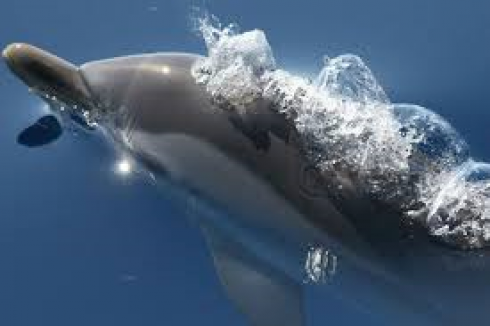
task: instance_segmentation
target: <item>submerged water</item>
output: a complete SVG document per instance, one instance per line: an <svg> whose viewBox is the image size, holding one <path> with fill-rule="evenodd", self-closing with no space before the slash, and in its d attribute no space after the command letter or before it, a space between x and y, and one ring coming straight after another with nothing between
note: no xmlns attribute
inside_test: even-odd
<svg viewBox="0 0 490 326"><path fill-rule="evenodd" d="M246 32L203 24L207 50L201 46L202 40L190 32L189 14L192 1L138 3L109 1L105 2L69 3L51 0L41 3L26 0L2 5L0 39L3 45L17 40L39 45L77 63L125 54L177 50L210 54L210 60L196 68L196 78L226 106L231 103L238 111L259 95L276 102L282 113L292 118L300 131L311 158L325 173L341 170L350 173L369 195L399 209L424 226L425 231L442 241L470 251L423 252L406 253L402 288L412 288L406 302L430 303L426 310L450 326L468 322L484 325L490 316L487 312L489 260L485 249L474 250L488 245L489 165L477 161L490 159L488 148L488 97L485 92L490 52L482 41L488 39L486 5L386 2L368 5L354 1L318 3L250 2L235 4L212 2L206 4L225 21L238 21ZM127 161L97 138L83 133L67 133L56 143L40 150L23 149L14 142L18 132L46 113L42 102L26 92L2 65L0 83L2 163L0 174L3 186L0 220L0 325L129 325L140 324L193 325L197 324L245 325L242 316L232 308L223 292L198 229L168 199L164 201L140 173L128 173ZM326 248L312 248L311 255L305 258L308 324L371 325L411 324L412 320L404 309L385 303L385 308L374 311L360 307L342 296L342 289L330 287L329 280L342 271L342 261ZM347 286L363 293L374 302L383 302L383 291L372 291L367 277ZM423 107L397 101L418 103L433 107L440 115ZM348 52L362 55L339 55Z"/></svg>

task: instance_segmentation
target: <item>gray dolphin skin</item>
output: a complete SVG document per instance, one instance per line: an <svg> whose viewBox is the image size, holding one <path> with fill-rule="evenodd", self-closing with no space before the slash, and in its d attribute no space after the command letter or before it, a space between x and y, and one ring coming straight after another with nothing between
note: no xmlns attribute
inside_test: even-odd
<svg viewBox="0 0 490 326"><path fill-rule="evenodd" d="M79 67L38 48L25 44L12 44L4 50L3 57L13 73L45 99L54 99L69 106L81 108L96 120L116 144L155 176L157 183L170 184L180 192L183 205L189 197L198 199L195 217L204 234L220 280L229 298L253 326L302 326L307 324L303 299L303 282L308 279L308 271L322 275L322 266L328 269L326 284L340 300L352 300L372 312L388 311L406 316L398 325L451 324L440 315L434 303L417 295L416 287L405 279L415 268L401 258L401 253L423 253L432 258L447 250L434 243L414 226L406 226L396 213L381 209L361 196L346 178L342 196L334 197L328 193L328 180L308 162L294 126L284 117L272 109L267 101L254 101L249 116L238 116L234 112L217 108L203 87L195 82L190 70L200 55L181 53L160 53L130 56L86 63ZM311 265L311 247L323 254Z"/></svg>

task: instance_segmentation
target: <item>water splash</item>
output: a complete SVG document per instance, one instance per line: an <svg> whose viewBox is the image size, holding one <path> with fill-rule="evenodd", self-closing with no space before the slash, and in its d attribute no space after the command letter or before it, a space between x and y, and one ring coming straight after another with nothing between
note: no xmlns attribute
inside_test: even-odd
<svg viewBox="0 0 490 326"><path fill-rule="evenodd" d="M346 54L333 58L326 58L324 67L318 76L315 84L320 91L329 93L338 97L342 97L347 100L352 100L364 103L370 103L374 102L385 103L389 103L388 97L382 88L378 83L371 71L358 56L350 54Z"/></svg>
<svg viewBox="0 0 490 326"><path fill-rule="evenodd" d="M209 52L209 58L197 62L193 69L193 74L198 83L205 84L208 91L214 99L222 104L227 103L237 108L241 108L252 102L261 95L260 77L264 72L275 68L275 61L272 55L272 51L263 32L258 30L237 34L235 25L231 25L223 28L219 25L213 26L211 17L206 16L198 21L198 29L202 34Z"/></svg>
<svg viewBox="0 0 490 326"><path fill-rule="evenodd" d="M469 161L449 177L445 185L437 195L432 203L431 209L427 218L427 223L430 229L431 233L445 241L457 246L468 249L475 248L480 248L486 245L490 242L490 164Z"/></svg>
<svg viewBox="0 0 490 326"><path fill-rule="evenodd" d="M91 107L89 108L81 106L68 104L63 102L55 96L49 94L30 87L29 91L44 100L48 106L46 111L48 111L59 117L64 124L64 128L75 133L82 127L82 129L94 130L98 125L100 119L99 116L106 116L107 114L95 107Z"/></svg>
<svg viewBox="0 0 490 326"><path fill-rule="evenodd" d="M326 282L332 278L335 274L337 270L338 262L338 257L328 250L322 247L317 247L313 246L308 250L305 262L305 266L306 278L305 282L309 282L317 284Z"/></svg>
<svg viewBox="0 0 490 326"><path fill-rule="evenodd" d="M411 104L393 104L394 117L400 123L400 136L410 140L411 144L410 154L407 161L410 173L410 183L406 185L411 191L410 197L414 199L416 205L421 204L425 214L442 188L447 186L448 182L461 166L470 159L470 151L467 144L453 127L439 115L423 107Z"/></svg>
<svg viewBox="0 0 490 326"><path fill-rule="evenodd" d="M469 182L466 178L454 178L470 158L468 146L455 130L440 116L422 107L408 104L392 104L370 70L359 57L349 54L325 60L325 65L314 82L298 76L277 67L271 48L263 31L255 30L239 33L236 25L221 26L214 17L206 16L198 20L198 29L201 33L208 49L208 57L196 62L192 72L197 82L204 86L221 108L245 114L254 106L249 104L259 99L271 101L279 113L283 114L293 122L301 138L309 159L327 176L348 175L354 184L369 197L392 207L409 216L418 216L430 233L447 243L463 248L479 248L490 244L490 225L487 221L490 204L488 200L488 181Z"/></svg>

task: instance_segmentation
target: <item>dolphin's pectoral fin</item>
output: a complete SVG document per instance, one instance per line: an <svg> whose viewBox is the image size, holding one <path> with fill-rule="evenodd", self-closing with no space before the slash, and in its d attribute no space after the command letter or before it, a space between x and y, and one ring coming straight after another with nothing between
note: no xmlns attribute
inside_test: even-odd
<svg viewBox="0 0 490 326"><path fill-rule="evenodd" d="M50 143L54 141L60 137L62 133L62 127L56 117L52 115L47 115L42 117L33 124L25 129L19 134L17 138L17 142L22 145L29 147L36 147L45 145Z"/></svg>
<svg viewBox="0 0 490 326"><path fill-rule="evenodd" d="M276 270L250 253L242 246L230 239L214 228L205 226L203 228L205 236L213 257L215 266L220 279L229 297L237 307L248 319L253 326L304 326L305 322L303 306L303 293L300 285L283 273Z"/></svg>

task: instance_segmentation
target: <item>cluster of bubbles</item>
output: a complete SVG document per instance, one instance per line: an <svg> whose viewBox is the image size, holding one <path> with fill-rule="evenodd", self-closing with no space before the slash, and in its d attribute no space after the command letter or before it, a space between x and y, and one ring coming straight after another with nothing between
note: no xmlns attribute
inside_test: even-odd
<svg viewBox="0 0 490 326"><path fill-rule="evenodd" d="M314 82L277 67L272 51L264 33L258 29L239 34L235 25L223 27L212 18L206 16L198 20L198 27L204 38L209 56L197 62L193 68L193 74L197 82L203 85L215 101L244 114L254 106L247 105L261 98L271 101L276 109L293 121L311 161L325 174L333 176L340 173L347 176L371 198L397 208L402 212L417 219L426 226L430 233L445 242L461 248L480 248L490 244L490 165L472 162L466 143L452 126L436 113L416 105L392 103L369 69L358 56L348 54L325 60L325 65Z"/></svg>
<svg viewBox="0 0 490 326"><path fill-rule="evenodd" d="M107 114L97 108L87 108L83 106L66 104L55 96L46 93L30 87L29 91L43 99L47 104L47 111L55 114L64 124L64 128L75 133L82 128L82 130L94 130L98 124L98 116L106 116Z"/></svg>
<svg viewBox="0 0 490 326"><path fill-rule="evenodd" d="M316 284L321 283L325 283L334 277L336 273L338 264L338 260L337 256L330 251L323 247L311 246L308 251L307 254L304 267L306 275L305 283L312 283Z"/></svg>
<svg viewBox="0 0 490 326"><path fill-rule="evenodd" d="M480 163L470 160L454 172L440 185L441 189L436 195L431 198L431 207L427 219L427 224L432 233L448 243L467 249L476 248L481 248L489 245L490 241L490 164L484 163Z"/></svg>

